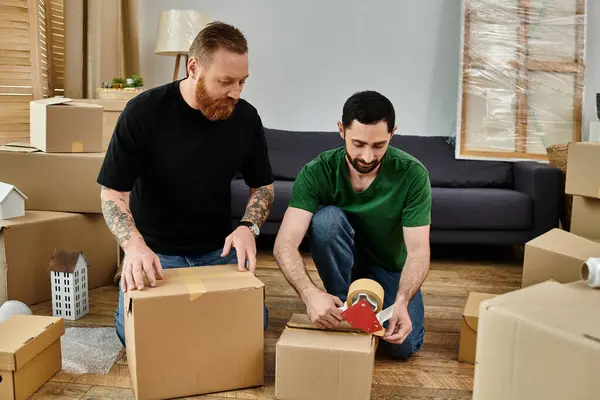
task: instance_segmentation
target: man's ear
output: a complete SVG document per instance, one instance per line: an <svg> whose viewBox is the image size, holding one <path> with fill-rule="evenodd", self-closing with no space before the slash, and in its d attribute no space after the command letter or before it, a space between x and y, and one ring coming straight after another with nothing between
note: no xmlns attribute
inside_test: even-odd
<svg viewBox="0 0 600 400"><path fill-rule="evenodd" d="M195 80L199 78L199 77L202 73L202 66L200 62L195 58L191 56L188 60L186 68L187 68L188 75L192 77Z"/></svg>
<svg viewBox="0 0 600 400"><path fill-rule="evenodd" d="M345 139L344 130L343 124L339 121L338 120L337 124L340 135L342 139Z"/></svg>
<svg viewBox="0 0 600 400"><path fill-rule="evenodd" d="M397 125L396 124L392 130L391 135L395 134L395 133L397 129Z"/></svg>

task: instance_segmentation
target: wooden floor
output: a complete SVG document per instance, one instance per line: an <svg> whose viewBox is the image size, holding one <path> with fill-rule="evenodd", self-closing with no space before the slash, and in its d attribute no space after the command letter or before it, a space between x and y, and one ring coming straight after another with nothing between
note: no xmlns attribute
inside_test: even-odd
<svg viewBox="0 0 600 400"><path fill-rule="evenodd" d="M423 287L426 335L424 345L420 352L407 362L401 362L388 359L383 355L377 355L373 379L372 399L409 399L413 400L442 399L462 400L471 399L473 380L473 366L457 362L461 316L469 291L476 291L499 294L519 288L521 279L522 249L478 249L466 248L441 249L437 255L434 249L431 271ZM270 311L269 325L265 339L265 371L266 383L264 387L194 397L204 399L274 399L275 344L292 312L305 312L303 305L282 275L267 251L259 254L259 268L256 275L266 284L266 304ZM107 375L73 375L59 372L35 394L34 399L134 399L126 358L123 350L118 360ZM90 290L90 313L77 322L67 322L65 326L113 326L113 316L117 301L117 286L108 286ZM51 304L49 302L31 307L35 314L51 315ZM313 279L320 283L320 279L309 256L304 257Z"/></svg>

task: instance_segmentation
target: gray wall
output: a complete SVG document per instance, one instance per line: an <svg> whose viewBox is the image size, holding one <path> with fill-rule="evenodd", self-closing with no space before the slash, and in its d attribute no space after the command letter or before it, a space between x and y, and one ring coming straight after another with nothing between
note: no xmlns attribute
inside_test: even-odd
<svg viewBox="0 0 600 400"><path fill-rule="evenodd" d="M391 0L362 1L358 0L296 1L258 0L246 1L220 0L143 0L140 12L142 31L141 55L143 67L141 73L150 87L170 81L175 58L153 55L159 12L170 8L202 10L212 17L241 27L249 40L250 52L250 77L242 95L258 108L266 127L297 130L335 130L343 103L354 91L374 88L389 97L396 107L399 133L417 135L448 135L455 123L458 83L462 0L397 1ZM593 23L600 20L600 4L590 1L588 23L588 67L586 81L586 103L584 107L584 126L586 134L590 118L595 119L595 92L600 90L600 72L595 71L600 64L600 29Z"/></svg>

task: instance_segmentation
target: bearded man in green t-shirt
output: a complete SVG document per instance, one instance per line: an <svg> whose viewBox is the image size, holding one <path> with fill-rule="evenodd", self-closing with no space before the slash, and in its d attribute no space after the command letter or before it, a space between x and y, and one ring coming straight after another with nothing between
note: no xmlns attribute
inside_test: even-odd
<svg viewBox="0 0 600 400"><path fill-rule="evenodd" d="M384 325L386 332L381 345L390 356L405 360L421 348L424 335L424 306L420 288L428 273L430 260L429 239L432 197L428 171L416 158L389 145L396 128L394 107L386 97L374 91L365 91L354 94L346 101L338 127L346 146L324 152L304 166L295 180L290 203L284 217L275 243L274 254L280 269L306 305L309 319L321 328L335 328L343 320L340 309L346 300L349 286L355 279L368 278L378 281L384 289L384 309L394 304L393 316ZM299 252L299 246L307 231L314 262L327 292L323 292L311 281Z"/></svg>

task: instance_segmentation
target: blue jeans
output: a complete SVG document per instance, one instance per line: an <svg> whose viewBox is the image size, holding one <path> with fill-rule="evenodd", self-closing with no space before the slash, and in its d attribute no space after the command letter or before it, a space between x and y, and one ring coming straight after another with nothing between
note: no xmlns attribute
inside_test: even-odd
<svg viewBox="0 0 600 400"><path fill-rule="evenodd" d="M384 290L384 309L393 304L396 298L401 273L389 270L377 265L362 265L357 256L354 239L354 231L345 214L340 208L333 206L327 206L320 209L313 215L309 232L309 237L312 256L319 274L328 293L336 296L345 302L350 283L358 278L370 278L380 283ZM402 344L391 344L381 339L379 346L391 357L398 359L407 359L421 348L425 332L424 327L424 305L420 288L409 304L408 311L412 324L412 331ZM383 324L385 328L389 326L388 321Z"/></svg>
<svg viewBox="0 0 600 400"><path fill-rule="evenodd" d="M157 254L163 269L176 268L180 268L196 266L205 266L229 264L237 264L237 254L233 247L229 254L225 257L221 257L222 249L195 257L190 257L176 256ZM124 298L120 283L119 285L119 293L118 306L115 313L115 327L117 335L123 346L125 347L124 312L123 306ZM268 311L265 305L264 310L264 329L267 330L268 320Z"/></svg>

